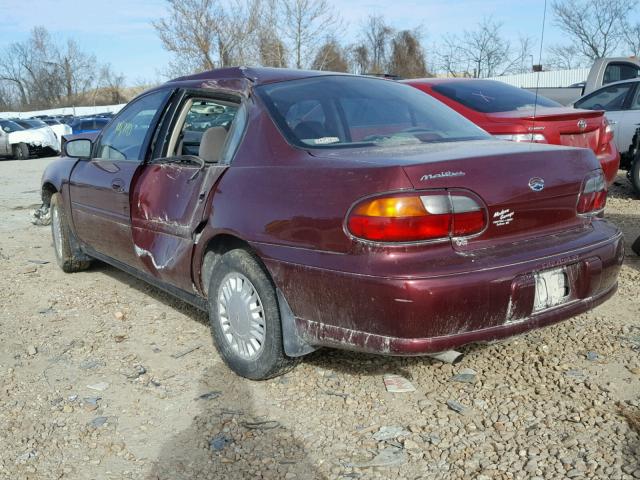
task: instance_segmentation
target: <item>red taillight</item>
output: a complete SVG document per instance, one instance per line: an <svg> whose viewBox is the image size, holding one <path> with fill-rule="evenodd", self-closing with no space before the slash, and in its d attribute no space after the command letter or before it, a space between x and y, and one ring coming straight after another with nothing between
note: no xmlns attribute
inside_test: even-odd
<svg viewBox="0 0 640 480"><path fill-rule="evenodd" d="M603 121L604 127L603 132L602 139L600 143L600 152L605 151L613 140L614 136L614 132L612 127L609 123L605 117Z"/></svg>
<svg viewBox="0 0 640 480"><path fill-rule="evenodd" d="M452 193L445 191L434 191L417 194L400 194L368 199L357 204L351 211L347 220L347 227L350 233L356 237L377 242L412 242L445 239L452 236L459 237L480 233L486 227L486 218L485 209L480 202L468 195L458 192Z"/></svg>
<svg viewBox="0 0 640 480"><path fill-rule="evenodd" d="M602 171L588 176L583 183L583 187L578 199L577 210L577 214L593 214L598 213L605 208L607 195L606 182Z"/></svg>

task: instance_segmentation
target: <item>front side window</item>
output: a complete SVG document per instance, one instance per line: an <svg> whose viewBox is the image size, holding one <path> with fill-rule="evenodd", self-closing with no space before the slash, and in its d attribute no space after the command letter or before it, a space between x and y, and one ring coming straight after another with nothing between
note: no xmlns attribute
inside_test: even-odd
<svg viewBox="0 0 640 480"><path fill-rule="evenodd" d="M493 113L526 110L532 110L535 106L540 107L562 107L559 103L536 94L530 91L512 86L499 81L483 80L463 80L438 84L433 87L434 91L466 107L481 113Z"/></svg>
<svg viewBox="0 0 640 480"><path fill-rule="evenodd" d="M575 108L593 110L616 111L623 110L625 100L634 84L630 82L626 83L611 85L596 92L578 101L574 104Z"/></svg>
<svg viewBox="0 0 640 480"><path fill-rule="evenodd" d="M104 129L103 134L98 145L96 158L111 160L140 161L144 155L143 149L150 126L161 108L169 92L164 89L147 95L129 104L113 121L109 126Z"/></svg>
<svg viewBox="0 0 640 480"><path fill-rule="evenodd" d="M352 76L323 76L314 78L288 81L260 86L256 89L260 97L265 103L273 119L290 143L305 148L334 148L428 143L490 138L487 133L440 102L410 86L386 80Z"/></svg>

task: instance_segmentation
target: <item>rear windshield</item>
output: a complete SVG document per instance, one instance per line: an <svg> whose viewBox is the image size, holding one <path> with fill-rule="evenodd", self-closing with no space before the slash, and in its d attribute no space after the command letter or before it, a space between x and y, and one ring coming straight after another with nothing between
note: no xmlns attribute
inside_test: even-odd
<svg viewBox="0 0 640 480"><path fill-rule="evenodd" d="M536 102L536 95L531 91L511 86L501 82L488 80L470 80L466 81L455 81L432 86L434 91L473 110L483 113L493 113L533 109ZM538 107L562 107L559 103L538 95L537 100Z"/></svg>
<svg viewBox="0 0 640 480"><path fill-rule="evenodd" d="M412 87L386 80L351 76L323 76L259 86L256 91L266 104L274 120L287 139L293 144L305 148L330 148L429 143L490 138L488 134L440 102Z"/></svg>

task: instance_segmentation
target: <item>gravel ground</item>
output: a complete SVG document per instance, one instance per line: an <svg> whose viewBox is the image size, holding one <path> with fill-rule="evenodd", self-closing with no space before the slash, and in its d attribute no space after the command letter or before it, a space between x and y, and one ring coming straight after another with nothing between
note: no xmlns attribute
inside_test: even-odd
<svg viewBox="0 0 640 480"><path fill-rule="evenodd" d="M109 266L98 264L83 273L66 275L56 267L49 228L30 225L28 214L39 202L39 177L48 159L0 163L0 392L0 479L174 479L263 478L281 479L358 478L510 479L515 478L640 478L640 314L640 259L628 250L617 296L598 309L558 325L498 344L466 347L464 360L455 367L424 358L387 358L325 349L312 354L284 377L258 383L240 379L225 367L213 347L204 314ZM621 173L608 202L607 215L624 230L628 244L640 234L640 202ZM385 374L400 374L413 382L415 393L388 393L382 381ZM467 382L451 381L459 372Z"/></svg>

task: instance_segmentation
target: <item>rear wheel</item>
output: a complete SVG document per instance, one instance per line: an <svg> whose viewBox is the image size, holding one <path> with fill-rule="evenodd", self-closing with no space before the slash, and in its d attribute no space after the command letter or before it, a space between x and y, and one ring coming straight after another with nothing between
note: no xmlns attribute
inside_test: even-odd
<svg viewBox="0 0 640 480"><path fill-rule="evenodd" d="M75 272L87 269L90 265L90 261L85 259L86 257L79 255L73 247L71 233L64 208L62 204L62 197L58 192L51 196L50 207L52 234L56 259L59 266L64 272L69 273Z"/></svg>
<svg viewBox="0 0 640 480"><path fill-rule="evenodd" d="M17 160L25 160L29 158L29 150L27 144L23 143L19 143L12 146L12 150L13 158Z"/></svg>
<svg viewBox="0 0 640 480"><path fill-rule="evenodd" d="M638 255L640 256L640 237L638 237L635 241L632 246L632 250Z"/></svg>
<svg viewBox="0 0 640 480"><path fill-rule="evenodd" d="M254 380L263 380L283 374L294 365L295 361L284 354L280 314L275 289L269 277L255 258L245 250L236 249L225 253L215 265L211 274L208 292L210 325L214 341L221 356L230 369L239 375Z"/></svg>

